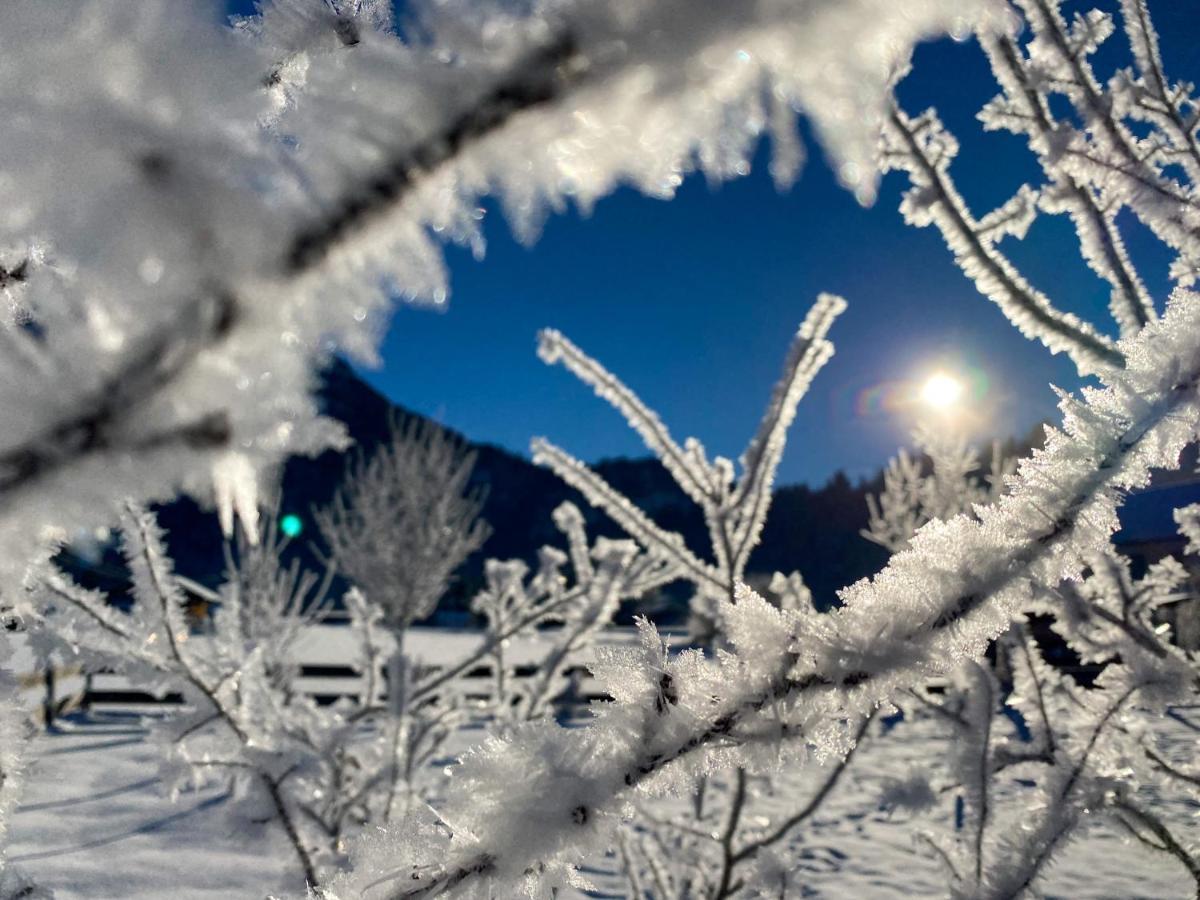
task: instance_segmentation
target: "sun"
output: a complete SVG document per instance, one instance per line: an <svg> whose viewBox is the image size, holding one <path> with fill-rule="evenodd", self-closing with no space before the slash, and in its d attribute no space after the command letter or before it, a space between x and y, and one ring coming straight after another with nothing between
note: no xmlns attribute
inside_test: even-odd
<svg viewBox="0 0 1200 900"><path fill-rule="evenodd" d="M921 387L920 398L923 403L932 408L939 410L949 410L957 404L964 392L964 385L960 380L944 372L939 372L930 376Z"/></svg>

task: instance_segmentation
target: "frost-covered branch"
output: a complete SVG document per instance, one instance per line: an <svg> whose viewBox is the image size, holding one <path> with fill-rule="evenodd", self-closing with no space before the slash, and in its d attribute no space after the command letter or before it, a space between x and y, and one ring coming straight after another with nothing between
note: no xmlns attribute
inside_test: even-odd
<svg viewBox="0 0 1200 900"><path fill-rule="evenodd" d="M677 444L657 414L643 403L637 395L597 361L588 356L559 331L546 328L538 336L538 356L547 365L560 363L624 416L631 428L637 432L649 450L659 459L675 481L695 503L703 503L708 499L720 477L708 464L694 438L682 448Z"/></svg>
<svg viewBox="0 0 1200 900"><path fill-rule="evenodd" d="M1039 73L1031 72L1031 65L1012 38L1004 34L980 33L979 41L1004 92L979 114L985 128L1003 128L1027 136L1049 181L1040 191L1039 204L1050 212L1066 212L1074 223L1082 255L1089 266L1113 287L1110 309L1123 337L1132 334L1157 316L1153 303L1127 252L1116 222L1117 204L1103 202L1093 187L1062 166L1058 159L1061 146L1073 134L1069 126L1053 117L1046 97L1038 89Z"/></svg>
<svg viewBox="0 0 1200 900"><path fill-rule="evenodd" d="M1177 857L1194 876L1195 861L1159 819L1141 808L1133 796L1140 783L1179 777L1136 718L1176 703L1193 703L1200 685L1194 655L1172 646L1167 628L1144 628L1154 611L1179 598L1177 587L1186 576L1172 557L1152 566L1140 580L1131 579L1127 563L1110 552L1093 559L1077 587L1062 586L1056 603L1038 596L1027 608L1032 612L1056 615L1054 627L1083 661L1106 664L1102 675L1086 691L1076 686L1070 674L1046 664L1022 627L1002 641L1012 660L1012 690L1004 703L1020 714L1029 732L1024 741L995 741L996 680L977 666L968 668L969 680L954 699L963 714L951 719L960 758L966 762L953 777L967 798L965 824L973 839L958 851L940 846L938 852L952 862L954 896L1019 897L1037 880L1056 854L1095 809L1104 811L1142 843ZM1012 769L1038 791L1037 799L1003 811L993 801L999 775Z"/></svg>
<svg viewBox="0 0 1200 900"><path fill-rule="evenodd" d="M769 508L776 472L781 461L789 430L794 420L796 408L807 392L817 374L834 353L834 345L826 338L834 322L846 309L846 300L831 294L821 294L801 325L790 346L783 374L773 390L771 400L761 420L758 430L741 458L742 473L731 493L729 504L733 511L731 532L733 549L726 563L734 572L743 571L752 550L758 543Z"/></svg>
<svg viewBox="0 0 1200 900"><path fill-rule="evenodd" d="M1153 124L1165 136L1168 146L1162 150L1183 167L1193 187L1200 185L1200 139L1197 132L1200 121L1200 107L1194 94L1195 86L1187 83L1173 84L1168 81L1158 45L1158 38L1151 21L1145 0L1121 0L1122 19L1140 78L1127 71L1119 74L1112 88L1114 96L1131 117Z"/></svg>
<svg viewBox="0 0 1200 900"><path fill-rule="evenodd" d="M672 560L695 581L709 584L721 590L726 585L711 567L692 554L678 534L667 532L658 526L644 513L583 463L545 439L535 439L531 446L534 462L550 469L565 482L580 491L591 504L607 513L635 540Z"/></svg>
<svg viewBox="0 0 1200 900"><path fill-rule="evenodd" d="M1021 334L1041 341L1052 353L1067 352L1082 371L1089 372L1101 367L1122 365L1121 355L1111 342L1077 317L1055 308L1050 299L1030 284L995 244L1006 234L1024 235L1033 217L1033 196L1018 194L1013 200L1025 208L1006 211L1004 228L996 229L991 219L975 220L952 180L948 169L958 150L958 143L946 130L932 109L913 119L894 105L883 129L882 162L886 169L906 171L913 185L905 195L901 208L907 222L919 226L935 224L962 271L973 280L981 293L996 303Z"/></svg>
<svg viewBox="0 0 1200 900"><path fill-rule="evenodd" d="M659 418L624 383L555 330L543 331L539 340L539 355L547 364L560 363L620 412L683 491L701 510L709 533L711 563L695 557L680 535L666 532L589 467L543 439L534 440L534 461L550 468L609 516L650 553L673 564L666 580L684 579L693 585L691 632L694 640L718 646L727 638L723 610L743 579L750 554L757 545L773 496L774 479L798 403L835 350L827 337L834 320L846 309L844 299L823 293L808 313L793 339L783 370L758 428L741 459L740 476L730 461L719 457L710 462L701 443L693 437L678 445ZM715 870L690 854L676 853L676 865L693 869L681 882L712 897L728 896L741 881L735 878L735 845L743 829L743 813L751 815L752 798L746 796L746 772L739 768L730 775L731 790L720 813L721 863ZM814 614L812 599L799 572L786 578L778 572L779 605L797 615Z"/></svg>
<svg viewBox="0 0 1200 900"><path fill-rule="evenodd" d="M600 669L615 700L588 729L564 732L549 725L534 726L470 755L454 777L458 799L447 818L459 826L448 844L431 838L376 846L355 876L331 888L335 896L354 896L379 879L380 896L403 897L516 883L533 863L551 870L605 832L597 831L625 792L654 782L659 788L687 783L690 761L715 755L737 761L742 737L770 710L781 737L801 728L809 740L843 741L842 716L869 711L878 702L961 659L981 657L989 641L1003 632L1039 583L1056 583L1082 566L1084 556L1113 533L1120 490L1145 483L1150 466L1176 466L1183 446L1196 438L1199 421L1200 350L1195 297L1180 292L1162 320L1121 346L1129 365L1102 390L1086 390L1082 400L1064 398L1065 433L1051 432L1046 449L1023 463L1007 495L973 521L962 517L928 526L874 578L844 591L845 607L815 622L808 618L802 644L793 617L746 593L725 612L733 652L710 664L692 652L669 661L648 628L640 655ZM669 675L673 702L655 704ZM1072 792L1077 776L1064 778L1058 792ZM524 787L519 793L508 788L518 771ZM510 838L519 821L526 830L519 843ZM402 852L419 861L410 868L395 857ZM530 833L531 822L545 823L545 829ZM1071 771L1084 770L1086 752Z"/></svg>
<svg viewBox="0 0 1200 900"><path fill-rule="evenodd" d="M778 136L794 127L793 106L810 107L827 139L844 150L847 178L870 190L867 115L848 118L914 40L962 19L962 4L939 0L897 14L886 2L808 2L795 9L757 2L696 16L690 4L562 4L552 14L428 12L429 40L404 43L315 0L270 1L231 38L199 4L184 9L154 1L127 8L96 2L64 7L24 1L6 8L0 36L0 154L6 170L0 188L0 243L49 246L55 266L5 257L2 289L21 312L5 323L3 361L0 545L8 584L17 583L28 559L80 528L107 524L127 496L150 502L183 490L215 497L228 531L236 512L254 534L256 474L289 454L340 444L341 430L317 418L310 394L312 365L333 347L370 357L386 292L439 297L444 290L438 255L423 227L464 240L478 239L473 213L480 195L499 192L527 236L544 208L572 196L585 205L624 180L662 196L696 165L718 178L735 174L767 121ZM81 615L116 641L128 626L97 602L76 604ZM611 140L633 120L649 126L638 140ZM757 115L767 86L776 99L766 116ZM208 684L199 669L184 680Z"/></svg>
<svg viewBox="0 0 1200 900"><path fill-rule="evenodd" d="M1119 722L1131 703L1189 691L1196 673L1153 623L1178 574L1165 564L1136 586L1106 552L1120 492L1144 483L1149 465L1175 466L1181 446L1197 437L1198 298L1180 292L1161 322L1125 255L1112 217L1127 206L1179 255L1172 276L1185 284L1200 268L1193 91L1167 83L1142 2L1122 6L1138 72L1103 90L1087 59L1112 26L1094 13L1067 24L1050 0L1021 0L1035 36L1027 48L987 35L992 5L978 0L757 0L699 8L687 0L418 6L413 34L401 40L383 17L314 0L268 0L231 35L198 5L15 2L0 27L0 293L8 307L0 324L0 567L6 593L19 585L27 563L77 528L104 525L126 498L163 500L181 489L215 499L227 532L236 517L256 537L256 478L286 456L341 443L341 430L318 417L310 393L313 365L335 350L370 358L393 294L442 300L445 276L433 233L480 247L479 199L496 195L522 238L532 238L547 209L590 204L620 183L665 197L694 169L722 179L744 171L759 135L775 135L774 176L787 183L799 162L794 113L808 113L850 187L866 199L874 186L870 149L882 125L888 165L909 171L906 216L939 226L961 266L1022 330L1101 375L1108 386L1062 402L1067 424L1013 481L1010 495L966 518L945 504L877 577L846 589L842 610L817 617L799 575L780 580L778 607L740 590L796 403L832 349L824 337L842 301L823 297L806 320L742 468L672 440L659 420L616 379L556 335L546 345L626 416L706 516L712 556L703 560L573 458L545 443L536 452L642 545L587 541L575 516L566 526L569 554L545 552L538 573L501 567L480 602L495 618L480 655L433 675L408 671L377 610L355 593L346 598L363 682L356 709L319 709L298 691L287 647L307 623L322 581L280 568L273 539L237 550L211 637L194 634L154 523L136 506L126 515L126 552L135 576L133 615L43 569L36 590L68 643L183 691L187 704L168 741L192 772L243 780L282 823L311 882L338 857L343 835L389 817L403 794L404 823L368 841L361 866L330 890L397 896L510 892L536 878L567 878L579 848L607 838L632 791L685 788L698 773L733 768L737 784L802 739L845 757L858 719L927 677L972 659L1036 603L1053 604L1069 640L1088 658L1119 657L1089 706L1092 726L1055 736L1045 673L1029 655L1016 680L1043 736L1033 760L997 756L985 690L962 716L982 739L967 745L974 817L970 865L954 869L973 892L1004 896L1027 888L1094 798L1123 814L1105 784L1107 743L1127 740ZM559 619L527 710L544 711L564 668L624 596L676 577L692 582L718 652L671 654L647 624L638 647L605 653L596 670L613 699L585 729L519 723L466 756L433 823L412 784L457 719L442 689L484 656L494 658L498 698L513 692L503 648L508 636ZM921 36L979 26L1009 103L1004 126L1026 130L1051 183L975 220L948 175L954 144L931 113L914 120L885 105L888 80ZM1072 214L1088 264L1112 283L1124 340L1116 345L1030 287L996 244L1027 229L1036 205ZM1044 764L1049 811L1021 841L998 845L988 780L1001 765ZM732 890L744 793L725 809L718 893ZM1055 92L1073 102L1082 130L1054 120L1045 99ZM1172 847L1151 820L1123 811L1144 837ZM654 885L686 895L691 887L650 865ZM429 601L404 599L404 625ZM385 707L377 675L393 659ZM1123 118L1152 126L1145 140ZM399 869L398 847L418 862Z"/></svg>
<svg viewBox="0 0 1200 900"><path fill-rule="evenodd" d="M554 522L567 538L572 553L566 555L551 547L542 548L540 570L530 579L524 562L489 560L486 566L487 585L472 601L472 610L484 616L487 625L483 644L454 667L455 672L489 657L496 685L490 705L502 723L534 720L547 715L561 692L568 667L579 662L580 655L593 647L601 630L610 625L622 600L638 598L647 591L677 577L674 565L642 551L634 542L599 538L590 546L579 509L567 501L554 511ZM518 685L503 655L511 637L536 632L540 645L546 645L536 660L534 675ZM562 568L569 559L575 578L568 580Z"/></svg>
<svg viewBox="0 0 1200 900"><path fill-rule="evenodd" d="M0 710L0 900L50 900L51 894L39 888L19 869L8 862L5 851L8 841L11 818L20 801L26 777L26 759L31 731L27 711L20 702L8 701ZM15 697L18 692L15 678L8 668L0 669L0 686L8 697ZM7 664L13 649L10 637L0 634L0 656ZM7 626L11 623L6 612L3 623Z"/></svg>
<svg viewBox="0 0 1200 900"><path fill-rule="evenodd" d="M314 886L340 860L342 839L381 814L378 801L388 781L398 777L387 754L379 751L383 733L357 727L352 706L320 707L298 688L299 665L292 655L297 642L325 608L328 579L280 564L281 537L271 528L257 544L243 537L228 554L226 583L219 590L210 630L201 632L185 615L185 595L165 553L161 531L151 514L132 506L122 520L125 556L133 577L133 605L127 613L111 606L104 595L80 588L52 568L38 573L32 595L62 653L79 656L84 665L117 670L157 691L180 690L187 704L160 735L166 760L178 766L171 779L193 785L211 779L240 783L262 802L290 840L306 883ZM353 591L344 600L365 686L361 702L373 702L372 676L395 649L378 612ZM444 705L409 733L408 754L425 761L448 708Z"/></svg>
<svg viewBox="0 0 1200 900"><path fill-rule="evenodd" d="M868 715L863 717L862 722L855 733L845 755L833 764L810 799L797 811L789 815L764 834L756 837L739 848L734 856L734 864L753 859L759 852L772 846L785 838L798 826L818 811L826 799L836 787L849 766L855 752L860 746L874 717Z"/></svg>
<svg viewBox="0 0 1200 900"><path fill-rule="evenodd" d="M1155 235L1180 255L1173 271L1182 284L1191 284L1200 264L1200 204L1194 191L1168 175L1153 152L1147 152L1116 113L1120 108L1100 86L1087 57L1113 32L1112 18L1099 11L1076 15L1069 27L1059 8L1061 0L1016 0L1029 23L1033 36L1029 51L1043 83L1069 100L1084 125L1087 138L1066 142L1059 152L1078 177L1107 192L1110 201L1128 206ZM1135 58L1141 55L1138 48L1137 23L1133 21Z"/></svg>
<svg viewBox="0 0 1200 900"><path fill-rule="evenodd" d="M1140 689L1153 687L1153 683L1140 683L1136 679L1117 693L1107 706L1099 709L1092 725L1066 748L1063 764L1052 769L1042 790L1047 800L1035 825L1014 829L1014 835L972 896L1011 900L1022 895L1041 873L1054 854L1080 823L1082 805L1077 803L1077 793L1089 788L1088 770L1093 755L1114 718L1123 711Z"/></svg>
<svg viewBox="0 0 1200 900"><path fill-rule="evenodd" d="M1122 798L1113 803L1116 816L1137 840L1150 848L1167 854L1178 860L1187 870L1197 887L1197 896L1200 896L1200 861L1172 832L1162 820L1143 806L1128 798Z"/></svg>
<svg viewBox="0 0 1200 900"><path fill-rule="evenodd" d="M833 344L826 339L831 325L846 307L844 299L826 294L820 296L795 334L781 375L756 433L743 455L740 476L730 461L719 457L709 461L699 440L690 437L680 448L656 414L615 376L556 331L548 330L540 335L539 354L545 363L561 363L620 411L688 497L694 501L703 513L710 539L711 564L696 557L679 534L666 532L584 463L542 438L533 441L533 462L547 466L609 516L646 549L679 565L679 577L692 583L696 591L692 606L696 619L708 633L719 626L712 605L714 598L729 598L744 575L751 552L757 546L772 497L774 479L797 406L821 368L833 354Z"/></svg>

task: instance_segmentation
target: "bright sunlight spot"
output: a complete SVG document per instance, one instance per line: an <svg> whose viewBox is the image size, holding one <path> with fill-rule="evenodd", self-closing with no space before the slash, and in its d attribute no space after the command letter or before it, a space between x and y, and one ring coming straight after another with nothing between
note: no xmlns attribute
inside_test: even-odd
<svg viewBox="0 0 1200 900"><path fill-rule="evenodd" d="M939 410L948 410L956 404L964 393L964 385L960 380L945 373L940 372L931 376L922 387L920 393L920 398L926 405Z"/></svg>

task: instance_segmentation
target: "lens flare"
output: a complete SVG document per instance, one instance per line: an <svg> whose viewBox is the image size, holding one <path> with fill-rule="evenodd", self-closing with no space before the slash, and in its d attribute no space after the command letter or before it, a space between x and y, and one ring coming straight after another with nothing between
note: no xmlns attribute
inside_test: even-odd
<svg viewBox="0 0 1200 900"><path fill-rule="evenodd" d="M941 419L951 417L965 427L969 421L981 425L991 413L991 384L983 369L965 361L953 360L924 370L910 378L876 382L872 384L847 384L833 390L832 398L835 409L852 411L854 418L865 422L892 420L910 425L934 415Z"/></svg>

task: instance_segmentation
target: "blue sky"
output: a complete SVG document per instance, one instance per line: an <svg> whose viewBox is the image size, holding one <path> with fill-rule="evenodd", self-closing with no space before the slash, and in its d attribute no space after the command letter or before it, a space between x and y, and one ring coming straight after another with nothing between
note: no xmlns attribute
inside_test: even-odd
<svg viewBox="0 0 1200 900"><path fill-rule="evenodd" d="M855 476L872 473L906 440L918 414L914 409L888 411L877 402L939 367L966 374L981 386L975 412L980 433L1017 436L1055 412L1051 382L1070 388L1079 384L1069 361L1023 339L956 269L936 230L907 228L896 211L904 176L889 175L873 208L864 209L836 185L817 146L809 139L810 159L794 189L778 194L766 172L767 152L759 152L750 176L713 187L694 175L668 203L623 190L603 200L586 219L575 213L551 218L533 247L517 245L497 209L488 208L488 252L483 262L456 248L447 249L452 291L447 311L399 308L383 345L384 366L363 375L392 399L480 440L525 453L531 436L544 434L587 460L645 452L618 415L562 369L541 364L534 351L538 328L556 327L625 380L658 412L678 438L694 434L713 452L736 458L755 427L796 326L818 291L840 292L851 306L832 331L838 351L801 406L780 473L781 482L821 483L839 468ZM936 104L963 147L953 173L977 215L1006 200L1023 179L1036 179L1037 169L1022 142L1008 135L983 135L973 115L996 91L977 45L946 40L920 47L900 98L910 113ZM1004 244L1033 282L1060 304L1108 327L1107 288L1080 262L1069 222L1063 217L1041 217L1023 244ZM1199 3L1151 0L1170 75L1200 81ZM1167 257L1148 236L1130 227L1131 250L1156 298L1165 298ZM1107 65L1124 63L1119 33L1104 52Z"/></svg>

